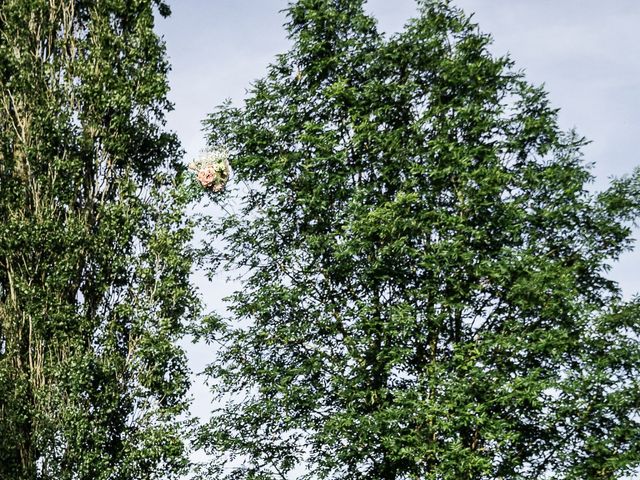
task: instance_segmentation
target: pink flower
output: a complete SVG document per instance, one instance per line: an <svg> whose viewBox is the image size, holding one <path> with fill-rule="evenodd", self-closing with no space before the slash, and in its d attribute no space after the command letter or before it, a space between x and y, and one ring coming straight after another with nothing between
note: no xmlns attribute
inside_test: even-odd
<svg viewBox="0 0 640 480"><path fill-rule="evenodd" d="M200 170L197 174L197 178L204 188L209 187L213 185L218 178L218 175L215 169L211 166L207 166Z"/></svg>

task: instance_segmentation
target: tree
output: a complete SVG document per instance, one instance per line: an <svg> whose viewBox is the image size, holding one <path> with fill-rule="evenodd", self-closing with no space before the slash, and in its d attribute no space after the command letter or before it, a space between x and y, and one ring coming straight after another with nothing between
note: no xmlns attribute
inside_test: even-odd
<svg viewBox="0 0 640 480"><path fill-rule="evenodd" d="M211 234L224 242L217 260L243 277L242 288L229 298L230 320L223 329L215 323L206 335L223 346L208 371L221 406L200 433L200 442L214 457L208 469L209 478L442 479L618 479L640 463L639 301L623 302L617 284L605 277L609 264L631 247L630 228L639 213L639 173L615 181L599 194L586 189L592 178L580 152L586 141L573 132L562 132L544 91L529 84L508 58L489 54L490 38L448 1L420 0L419 15L391 39L378 33L374 19L363 12L363 0L299 0L289 5L287 29L293 44L254 85L242 107L222 106L206 121L211 144L228 148L239 188L238 211L225 216Z"/></svg>
<svg viewBox="0 0 640 480"><path fill-rule="evenodd" d="M174 135L164 131L164 113L171 107L166 98L168 65L163 44L153 30L155 12L168 16L168 7L160 0L7 0L0 3L0 233L0 479L137 479L176 478L187 464L183 442L188 376L184 353L176 344L186 323L197 311L198 303L188 279L193 255L188 248L192 232L191 220L184 218L186 196L174 187L181 181L180 148Z"/></svg>

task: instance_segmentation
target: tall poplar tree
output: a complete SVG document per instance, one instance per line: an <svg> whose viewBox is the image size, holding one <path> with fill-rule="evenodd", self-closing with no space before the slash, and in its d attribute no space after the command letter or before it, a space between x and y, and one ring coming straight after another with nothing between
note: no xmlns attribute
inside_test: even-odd
<svg viewBox="0 0 640 480"><path fill-rule="evenodd" d="M166 99L168 66L163 43L154 32L154 15L167 16L169 8L160 0L3 0L0 7L0 479L75 480L176 478L186 465L183 436L188 374L183 351L174 343L198 306L189 282L191 225L183 216L186 199L178 193L180 148L174 135L164 131L164 116L171 106Z"/></svg>
<svg viewBox="0 0 640 480"><path fill-rule="evenodd" d="M220 405L199 438L214 456L207 478L260 479L288 478L364 480L437 479L614 479L628 473L640 461L640 309L637 301L623 302L618 285L605 276L609 265L631 247L630 224L638 218L640 193L638 175L613 181L608 189L597 194L586 188L593 177L580 152L585 140L558 127L556 112L542 89L529 84L508 58L489 54L490 37L446 0L419 0L419 13L402 32L389 38L378 33L375 21L363 11L363 0L296 0L287 9L291 50L277 57L265 77L255 83L242 107L221 106L207 121L211 144L229 148L237 182L244 182L236 212L226 216L213 234L225 242L219 258L243 278L242 288L230 297L230 323L221 333L212 327L209 338L224 344L209 370Z"/></svg>

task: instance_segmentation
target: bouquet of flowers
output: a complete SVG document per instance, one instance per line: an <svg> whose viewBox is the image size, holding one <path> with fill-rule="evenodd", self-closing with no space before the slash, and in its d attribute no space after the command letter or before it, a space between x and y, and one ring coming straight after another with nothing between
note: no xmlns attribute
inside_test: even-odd
<svg viewBox="0 0 640 480"><path fill-rule="evenodd" d="M217 149L213 150L204 150L200 153L199 157L188 165L189 170L193 171L203 188L207 189L213 192L219 192L224 190L225 186L231 175L231 169L228 160L228 151L223 149Z"/></svg>

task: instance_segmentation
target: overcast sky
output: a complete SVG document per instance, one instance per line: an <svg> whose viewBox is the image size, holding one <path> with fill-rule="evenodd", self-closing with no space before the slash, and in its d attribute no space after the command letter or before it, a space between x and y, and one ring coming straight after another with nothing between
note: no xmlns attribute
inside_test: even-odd
<svg viewBox="0 0 640 480"><path fill-rule="evenodd" d="M494 37L493 52L497 54L509 53L519 69L524 70L528 79L535 84L545 84L553 105L560 108L560 124L566 128L574 128L593 142L584 151L587 160L594 163L598 186L605 186L608 176L628 173L640 163L637 145L640 135L640 45L637 28L640 23L640 0L457 0L456 4L469 13L474 12L481 29ZM190 159L205 145L199 122L227 97L240 104L252 81L261 77L276 54L285 51L288 45L282 25L286 17L279 11L286 7L288 0L175 0L170 2L173 12L169 19L159 21L158 27L166 42L172 68L170 80L175 111L169 115L169 127L178 133ZM415 2L411 0L370 0L368 9L376 15L381 30L392 33L401 29L405 21L415 13ZM613 269L612 276L620 282L627 297L640 290L640 253L625 256ZM207 416L208 397L204 386L197 381L193 389L196 415ZM193 370L199 370L210 355L204 346L193 346L188 349ZM218 306L223 285L202 285L205 298L214 309Z"/></svg>

